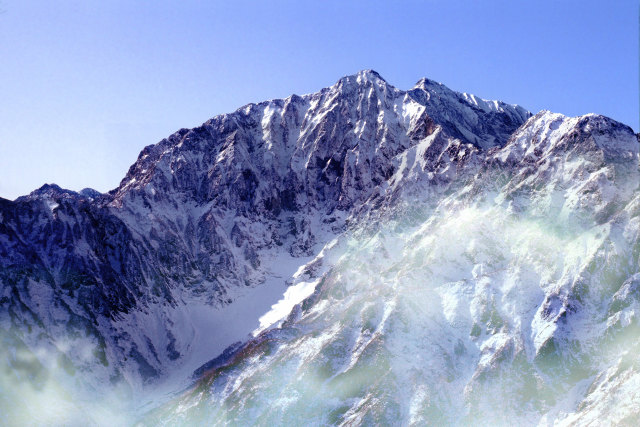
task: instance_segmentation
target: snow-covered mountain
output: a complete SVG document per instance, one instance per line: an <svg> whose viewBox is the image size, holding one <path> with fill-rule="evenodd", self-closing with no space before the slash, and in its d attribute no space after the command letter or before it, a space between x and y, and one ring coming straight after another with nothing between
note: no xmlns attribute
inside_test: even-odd
<svg viewBox="0 0 640 427"><path fill-rule="evenodd" d="M0 200L0 324L10 376L2 379L0 401L7 423L20 423L16 408L29 407L34 393L10 393L17 383L64 391L70 396L38 416L103 423L102 412L87 402L106 387L136 398L146 395L150 409L196 380L194 388L148 414L142 422L166 424L351 424L506 423L516 419L526 424L589 421L606 415L625 423L638 414L637 307L639 206L638 137L626 126L596 114L572 118L544 111L533 116L523 108L456 92L424 78L407 92L393 87L372 70L346 77L318 93L248 105L145 148L117 189L103 195L87 188L78 194L49 184L15 201ZM104 407L120 402L121 394L105 400Z"/></svg>

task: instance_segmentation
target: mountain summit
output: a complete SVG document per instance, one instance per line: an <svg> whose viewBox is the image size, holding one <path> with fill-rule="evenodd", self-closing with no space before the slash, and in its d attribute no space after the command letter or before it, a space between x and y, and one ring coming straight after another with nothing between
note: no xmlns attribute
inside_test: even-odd
<svg viewBox="0 0 640 427"><path fill-rule="evenodd" d="M475 419L500 422L490 400L511 393L507 413L525 420L568 419L586 408L601 411L593 399L607 387L630 388L632 383L601 377L615 367L617 351L600 352L606 338L625 348L618 338L635 330L637 258L638 142L630 127L596 115L571 118L543 111L533 116L523 108L454 91L425 78L408 90L396 89L373 70L364 70L316 93L250 104L145 147L117 188L104 195L87 188L78 194L49 184L13 202L0 199L0 327L11 378L2 381L11 390L23 378L46 392L51 383L64 390L82 420L89 395L107 386L133 396L151 396L153 406L192 383L194 372L204 393L185 396L149 415L155 423L189 423L208 413L206 420L232 420L240 424L262 422L336 424L469 422ZM25 395L0 392L0 412L15 414L32 403ZM287 377L291 388L260 373ZM317 387L319 400L312 404L307 393ZM246 372L253 387L238 386ZM269 399L283 408L276 414L270 409ZM571 402L552 390L571 393ZM179 412L178 407L195 407L194 412Z"/></svg>

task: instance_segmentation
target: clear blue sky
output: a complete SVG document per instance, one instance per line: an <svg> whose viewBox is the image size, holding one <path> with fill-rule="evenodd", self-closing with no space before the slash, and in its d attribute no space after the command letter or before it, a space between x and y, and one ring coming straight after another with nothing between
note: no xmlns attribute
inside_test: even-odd
<svg viewBox="0 0 640 427"><path fill-rule="evenodd" d="M162 139L181 127L195 127L216 114L232 111L247 103L311 92L334 83L340 77L367 68L375 69L390 83L402 89L411 88L421 76L437 80L456 90L519 104L533 112L544 108L572 116L593 112L607 115L638 129L638 4L637 0L595 1L490 1L299 1L260 1L0 0L0 193L0 197L13 199L48 182L76 190L89 186L103 192L116 187L143 147Z"/></svg>

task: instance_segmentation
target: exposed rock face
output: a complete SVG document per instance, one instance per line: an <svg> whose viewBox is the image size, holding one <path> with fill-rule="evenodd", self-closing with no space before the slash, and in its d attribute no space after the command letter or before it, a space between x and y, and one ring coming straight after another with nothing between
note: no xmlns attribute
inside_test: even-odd
<svg viewBox="0 0 640 427"><path fill-rule="evenodd" d="M558 390L568 390L613 363L603 356L598 365L584 362L617 312L629 322L638 262L638 140L630 128L599 115L570 118L544 111L533 116L522 108L455 92L438 83L423 78L408 92L394 88L374 71L362 71L314 94L247 105L233 113L214 117L196 129L184 129L143 150L117 189L102 195L88 188L77 193L49 184L13 202L0 199L0 325L10 341L32 349L44 346L58 356L57 363L98 384L123 381L136 388L186 370L185 376L248 332L273 302L259 295L274 283L322 281L312 298L296 309L281 329L268 329L235 354L235 367L224 374L230 381L243 371L286 370L312 334L329 334L326 344L309 347L309 367L324 363L329 379L378 363L385 392L364 380L349 398L338 398L330 380L322 387L328 406L308 419L325 422L412 420L407 404L431 392L431 412L416 412L415 420L457 422L454 413L483 417L498 376L527 395L527 416L558 416L558 395L544 391L553 385L544 375L568 378ZM241 402L259 399L240 386L215 397L234 409L237 422L255 422ZM531 227L541 221L553 231L553 245L541 248L517 237L529 233L517 221ZM576 245L582 238L588 248L565 259L557 245ZM273 336L282 344L271 349L280 359L259 355ZM592 337L581 333L586 318L600 320ZM448 384L437 397L428 388L444 374ZM414 301L441 301L437 307L422 305L423 317L415 315ZM308 412L304 397L290 402L292 413ZM409 338L412 332L441 349L436 352ZM462 392L469 399L460 409L450 403ZM157 421L188 421L163 412ZM224 337L224 331L243 321L249 324ZM408 277L426 277L430 285L421 287ZM292 379L296 393L301 393L302 379ZM519 244L535 255L517 255ZM254 378L257 389L265 385L260 374ZM203 345L206 340L219 340L219 347ZM522 378L510 377L512 368L522 372ZM405 347L420 360L408 360ZM252 305L262 297L265 309ZM405 402L400 389L409 386ZM487 221L487 228L472 223Z"/></svg>

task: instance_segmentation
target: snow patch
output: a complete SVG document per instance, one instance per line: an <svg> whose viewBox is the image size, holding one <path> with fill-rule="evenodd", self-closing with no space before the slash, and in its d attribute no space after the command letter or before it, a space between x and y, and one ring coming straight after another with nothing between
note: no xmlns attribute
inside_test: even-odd
<svg viewBox="0 0 640 427"><path fill-rule="evenodd" d="M314 291L316 286L319 282L319 280L308 282L301 282L288 288L284 294L282 299L272 306L270 311L259 318L260 327L253 332L254 337L258 335L261 332L279 323L289 315L293 308L311 295Z"/></svg>

